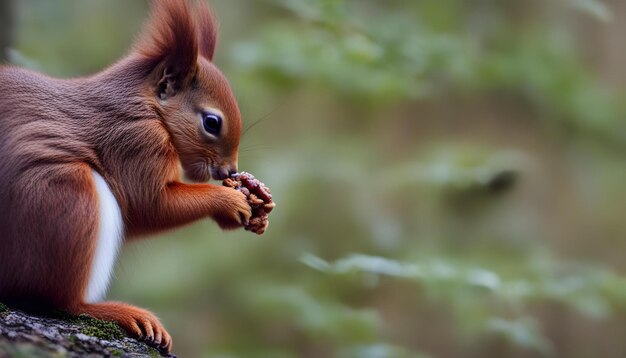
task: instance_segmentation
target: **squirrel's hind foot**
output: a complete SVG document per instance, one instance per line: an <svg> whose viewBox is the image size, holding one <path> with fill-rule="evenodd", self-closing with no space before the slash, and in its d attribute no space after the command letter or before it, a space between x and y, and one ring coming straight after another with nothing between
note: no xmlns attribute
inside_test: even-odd
<svg viewBox="0 0 626 358"><path fill-rule="evenodd" d="M116 322L130 336L146 343L158 349L163 352L170 353L172 346L172 341L171 337L155 315L148 311L128 304L117 302L102 302L104 303L87 304L83 304L73 313L80 314L86 314L95 318L105 320Z"/></svg>

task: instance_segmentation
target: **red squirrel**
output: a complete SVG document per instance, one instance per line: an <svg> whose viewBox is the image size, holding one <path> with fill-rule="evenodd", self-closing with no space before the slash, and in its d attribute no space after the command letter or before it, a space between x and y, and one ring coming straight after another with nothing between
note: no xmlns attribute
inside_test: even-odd
<svg viewBox="0 0 626 358"><path fill-rule="evenodd" d="M201 2L191 5L185 0L154 0L150 19L130 54L102 72L91 76L69 80L55 79L17 67L0 67L0 301L19 304L26 302L116 322L130 335L170 352L173 341L156 316L149 311L119 302L103 302L119 248L124 241L182 226L203 218L213 218L222 229L242 228L252 215L244 193L226 187L207 183L210 179L224 179L237 171L238 149L242 127L240 110L227 79L213 63L217 33L216 23L208 6Z"/></svg>

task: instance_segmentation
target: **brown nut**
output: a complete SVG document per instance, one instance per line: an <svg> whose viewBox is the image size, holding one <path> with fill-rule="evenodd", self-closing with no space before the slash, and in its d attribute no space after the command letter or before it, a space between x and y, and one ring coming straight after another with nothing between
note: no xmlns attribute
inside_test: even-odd
<svg viewBox="0 0 626 358"><path fill-rule="evenodd" d="M263 234L266 230L269 224L268 215L275 207L270 190L250 173L243 172L234 174L223 181L223 185L240 191L246 196L248 203L252 209L252 216L245 228L245 230L253 232L259 235Z"/></svg>

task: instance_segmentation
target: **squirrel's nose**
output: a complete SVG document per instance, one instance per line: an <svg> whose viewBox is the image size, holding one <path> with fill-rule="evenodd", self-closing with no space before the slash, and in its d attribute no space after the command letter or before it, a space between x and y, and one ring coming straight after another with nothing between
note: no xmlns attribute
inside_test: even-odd
<svg viewBox="0 0 626 358"><path fill-rule="evenodd" d="M227 171L229 177L232 175L238 173L237 162L236 160L230 163L224 163L222 167L223 168Z"/></svg>
<svg viewBox="0 0 626 358"><path fill-rule="evenodd" d="M223 180L229 177L228 170L222 167L219 167L215 168L211 168L211 176L216 180Z"/></svg>
<svg viewBox="0 0 626 358"><path fill-rule="evenodd" d="M214 179L221 180L223 180L229 177L233 174L237 173L237 165L235 164L233 165L227 165L215 168L212 168L211 173Z"/></svg>

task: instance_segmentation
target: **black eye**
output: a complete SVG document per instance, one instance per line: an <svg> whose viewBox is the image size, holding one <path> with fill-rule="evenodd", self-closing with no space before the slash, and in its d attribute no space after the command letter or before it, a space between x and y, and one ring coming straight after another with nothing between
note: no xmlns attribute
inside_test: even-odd
<svg viewBox="0 0 626 358"><path fill-rule="evenodd" d="M203 113L202 116L203 126L206 132L215 136L219 135L221 130L222 124L222 118L218 115L211 113Z"/></svg>

